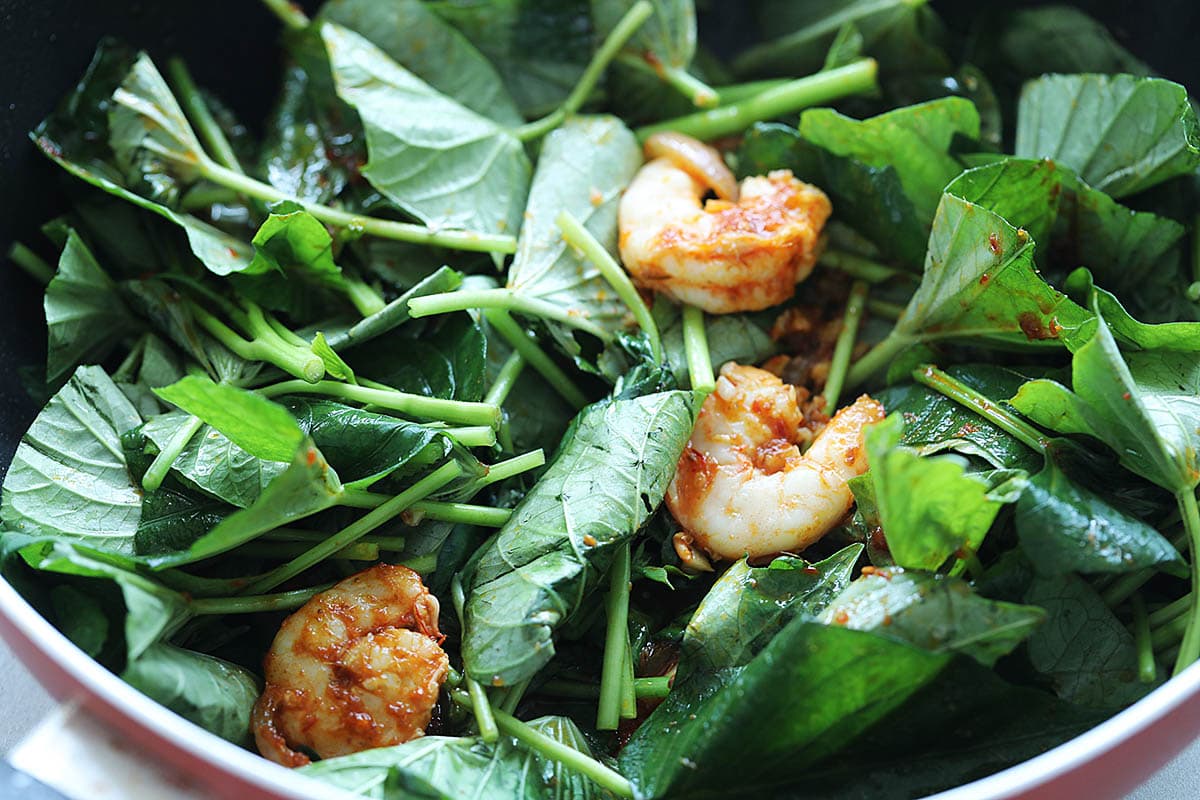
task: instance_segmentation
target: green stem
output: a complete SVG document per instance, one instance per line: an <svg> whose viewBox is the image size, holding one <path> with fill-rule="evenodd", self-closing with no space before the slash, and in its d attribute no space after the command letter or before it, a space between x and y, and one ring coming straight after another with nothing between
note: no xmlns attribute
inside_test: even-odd
<svg viewBox="0 0 1200 800"><path fill-rule="evenodd" d="M497 309L555 321L591 334L605 341L612 340L612 335L595 323L570 309L550 302L525 296L508 288L456 291L417 297L409 301L410 316L416 318L474 309Z"/></svg>
<svg viewBox="0 0 1200 800"><path fill-rule="evenodd" d="M472 426L435 428L463 446L468 448L483 447L490 447L496 444L496 432L493 427L484 425ZM492 404L485 399L485 404Z"/></svg>
<svg viewBox="0 0 1200 800"><path fill-rule="evenodd" d="M699 307L684 305L683 310L682 330L686 357L692 389L697 392L710 393L715 389L715 380L707 338L704 316L704 312Z"/></svg>
<svg viewBox="0 0 1200 800"><path fill-rule="evenodd" d="M510 714L514 714L532 679L527 678L509 688L499 707L503 712Z"/></svg>
<svg viewBox="0 0 1200 800"><path fill-rule="evenodd" d="M958 380L930 365L925 365L914 370L912 376L915 381L962 405L1008 433L1035 451L1044 453L1048 443L1048 439L1034 427L1000 405Z"/></svg>
<svg viewBox="0 0 1200 800"><path fill-rule="evenodd" d="M210 160L203 159L194 166L202 176L213 182L266 202L291 201L301 203L310 214L325 223L350 230L355 233L372 235L392 240L443 247L459 250L510 254L516 251L516 241L513 236L454 230L436 230L420 225L354 214L322 205L305 203L270 185L228 169Z"/></svg>
<svg viewBox="0 0 1200 800"><path fill-rule="evenodd" d="M292 541L264 540L260 538L240 546L237 550L238 555L280 561L298 557L309 549L310 543ZM374 562L380 560L380 550L375 544L359 541L333 554L332 558L363 562Z"/></svg>
<svg viewBox="0 0 1200 800"><path fill-rule="evenodd" d="M898 304L876 299L871 299L867 301L866 310L874 316L879 317L894 322L900 319L905 310L904 306Z"/></svg>
<svg viewBox="0 0 1200 800"><path fill-rule="evenodd" d="M515 322L507 312L501 309L484 309L483 315L494 330L515 350L575 409L580 409L587 405L587 398L564 371L541 349L533 338Z"/></svg>
<svg viewBox="0 0 1200 800"><path fill-rule="evenodd" d="M534 729L504 711L493 710L495 720L500 731L520 742L530 749L587 777L601 787L622 798L634 798L634 793L629 781L615 771L593 758ZM473 709L473 700L469 694L460 690L450 692L452 701Z"/></svg>
<svg viewBox="0 0 1200 800"><path fill-rule="evenodd" d="M400 514L414 504L441 488L461 474L461 467L455 462L449 462L418 481L405 490L301 555L272 570L251 583L246 589L247 593L265 592L283 583L337 553Z"/></svg>
<svg viewBox="0 0 1200 800"><path fill-rule="evenodd" d="M907 335L899 334L893 330L885 339L876 345L853 365L847 375L846 386L852 388L859 386L878 371L894 361L898 356L916 342Z"/></svg>
<svg viewBox="0 0 1200 800"><path fill-rule="evenodd" d="M540 694L566 698L585 700L597 700L600 695L599 685L572 680L552 679L543 684L538 690ZM648 677L634 678L633 685L635 696L639 699L663 699L670 693L671 676Z"/></svg>
<svg viewBox="0 0 1200 800"><path fill-rule="evenodd" d="M186 421L172 436L165 446L156 456L145 472L142 479L142 487L145 492L154 492L160 487L171 467L190 441L204 424L200 418L189 415Z"/></svg>
<svg viewBox="0 0 1200 800"><path fill-rule="evenodd" d="M649 339L652 354L656 363L661 364L663 360L663 350L660 335L650 310L645 303L626 272L599 241L568 211L564 210L554 220L567 243L582 252L585 258L593 264L630 310L638 324Z"/></svg>
<svg viewBox="0 0 1200 800"><path fill-rule="evenodd" d="M1200 281L1200 212L1195 217L1193 224L1192 235L1192 273L1193 281Z"/></svg>
<svg viewBox="0 0 1200 800"><path fill-rule="evenodd" d="M501 417L499 408L490 404L434 398L387 389L381 389L332 381L323 380L315 383L308 383L301 381L286 381L260 388L259 392L268 398L290 394L314 394L332 397L352 402L367 404L415 417L469 425L495 426Z"/></svg>
<svg viewBox="0 0 1200 800"><path fill-rule="evenodd" d="M364 318L380 312L387 306L385 299L375 288L358 278L345 275L345 295Z"/></svg>
<svg viewBox="0 0 1200 800"><path fill-rule="evenodd" d="M288 528L278 528L259 537L260 541L271 541L301 543L321 542L328 538L329 534L325 532ZM358 544L369 545L382 552L398 552L403 551L406 545L406 538L397 536L366 536L359 540Z"/></svg>
<svg viewBox="0 0 1200 800"><path fill-rule="evenodd" d="M479 682L469 676L465 676L465 682L471 701L470 706L475 715L481 738L487 743L495 743L499 738L499 731L485 690ZM451 587L452 600L460 627L465 627L465 595L460 574L456 573L452 578Z"/></svg>
<svg viewBox="0 0 1200 800"><path fill-rule="evenodd" d="M1159 574L1158 570L1151 568L1144 568L1120 576L1117 580L1111 583L1102 593L1102 599L1111 608L1115 608L1131 596L1155 575ZM1188 548L1189 533L1185 529L1168 538L1174 547L1182 552Z"/></svg>
<svg viewBox="0 0 1200 800"><path fill-rule="evenodd" d="M1189 593L1162 607L1148 615L1148 622L1151 627L1156 628L1179 617L1192 608L1194 601L1190 592Z"/></svg>
<svg viewBox="0 0 1200 800"><path fill-rule="evenodd" d="M273 611L290 610L300 607L315 595L329 588L333 584L323 584L318 586L285 592L247 596L223 597L196 599L191 600L188 605L190 611L196 616L269 612Z"/></svg>
<svg viewBox="0 0 1200 800"><path fill-rule="evenodd" d="M638 716L637 707L637 698L635 684L635 670L632 643L628 630L626 630L622 659L622 675L620 699L620 715L622 719L634 719Z"/></svg>
<svg viewBox="0 0 1200 800"><path fill-rule="evenodd" d="M438 557L437 551L409 558L396 563L399 565L407 567L423 576L427 576L436 570Z"/></svg>
<svg viewBox="0 0 1200 800"><path fill-rule="evenodd" d="M508 357L502 366L495 381L484 398L484 402L499 406L503 405L524 368L526 361L520 353L514 350Z"/></svg>
<svg viewBox="0 0 1200 800"><path fill-rule="evenodd" d="M625 655L628 648L628 619L631 564L630 544L624 543L618 550L610 571L610 583L606 603L607 625L596 726L600 730L617 730L621 717L621 702L625 672Z"/></svg>
<svg viewBox="0 0 1200 800"><path fill-rule="evenodd" d="M302 30L308 27L310 20L300 7L289 0L262 0L263 4L288 28L292 30Z"/></svg>
<svg viewBox="0 0 1200 800"><path fill-rule="evenodd" d="M475 482L476 490L507 479L527 471L538 468L545 464L545 454L540 448L489 466L487 474Z"/></svg>
<svg viewBox="0 0 1200 800"><path fill-rule="evenodd" d="M851 64L798 79L768 90L754 97L735 103L638 128L636 132L641 142L656 132L671 131L688 134L704 141L738 133L756 122L791 114L803 108L826 103L851 95L866 92L876 88L877 62L873 59L863 59Z"/></svg>
<svg viewBox="0 0 1200 800"><path fill-rule="evenodd" d="M1175 494L1184 526L1190 539L1192 599L1192 607L1188 615L1188 620L1173 671L1173 675L1177 675L1200 657L1200 515L1193 487L1188 487Z"/></svg>
<svg viewBox="0 0 1200 800"><path fill-rule="evenodd" d="M519 140L524 141L539 138L558 127L568 117L577 112L592 92L608 65L637 30L653 14L653 6L646 0L639 0L624 15L597 50L575 86L559 108L543 118L527 123L515 129L513 133Z"/></svg>
<svg viewBox="0 0 1200 800"><path fill-rule="evenodd" d="M9 249L8 258L40 284L44 286L48 285L55 275L56 269L25 245L19 242L14 242Z"/></svg>
<svg viewBox="0 0 1200 800"><path fill-rule="evenodd" d="M859 325L863 312L869 286L864 280L856 280L852 285L843 318L842 327L837 339L823 393L826 401L826 411L831 414L837 409L841 391L855 345Z"/></svg>
<svg viewBox="0 0 1200 800"><path fill-rule="evenodd" d="M1150 626L1144 601L1140 594L1135 594L1132 599L1133 624L1136 650L1138 654L1138 671L1141 682L1149 684L1154 683L1157 677L1157 667L1151 642Z"/></svg>
<svg viewBox="0 0 1200 800"><path fill-rule="evenodd" d="M513 511L509 509L453 502L423 501L413 505L411 510L424 518L454 523L496 528L502 527L509 519Z"/></svg>
<svg viewBox="0 0 1200 800"><path fill-rule="evenodd" d="M897 278L916 280L916 276L911 273L878 263L867 258L847 252L834 250L827 250L821 255L819 262L821 266L837 270L844 273L853 278L866 281L873 284L885 282Z"/></svg>
<svg viewBox="0 0 1200 800"><path fill-rule="evenodd" d="M663 81L691 101L693 105L699 108L712 108L718 106L721 99L717 91L698 78L693 75L684 68L660 63L653 69L659 74Z"/></svg>
<svg viewBox="0 0 1200 800"><path fill-rule="evenodd" d="M205 209L218 204L233 204L239 202L240 196L235 192L225 187L217 186L207 183L201 183L194 186L185 193L181 200L181 207L184 211L193 212L199 209Z"/></svg>
<svg viewBox="0 0 1200 800"><path fill-rule="evenodd" d="M289 344L268 328L266 335L250 340L243 338L224 323L195 303L188 303L189 310L204 329L231 351L246 360L267 362L300 379L308 385L319 381L324 374L324 365L321 359L312 352Z"/></svg>
<svg viewBox="0 0 1200 800"><path fill-rule="evenodd" d="M671 688L672 676L659 676L657 677L636 678L634 682L634 688L638 698L661 699L667 697Z"/></svg>
<svg viewBox="0 0 1200 800"><path fill-rule="evenodd" d="M1158 653L1180 644L1181 640L1185 638L1187 629L1190 625L1191 611L1153 631L1151 635L1151 644L1154 651Z"/></svg>
<svg viewBox="0 0 1200 800"><path fill-rule="evenodd" d="M172 57L168 63L168 69L176 94L205 147L216 159L223 166L240 173L245 173L230 143L202 97L190 74L184 61L178 57Z"/></svg>

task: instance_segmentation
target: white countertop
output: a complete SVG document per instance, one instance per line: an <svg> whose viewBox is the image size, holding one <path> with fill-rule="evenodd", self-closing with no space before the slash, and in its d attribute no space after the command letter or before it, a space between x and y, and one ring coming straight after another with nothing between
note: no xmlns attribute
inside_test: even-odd
<svg viewBox="0 0 1200 800"><path fill-rule="evenodd" d="M18 661L4 644L0 641L0 710L0 753L6 753L53 710L55 704ZM1200 739L1130 796L1126 800L1178 800L1199 795L1196 786L1200 780Z"/></svg>

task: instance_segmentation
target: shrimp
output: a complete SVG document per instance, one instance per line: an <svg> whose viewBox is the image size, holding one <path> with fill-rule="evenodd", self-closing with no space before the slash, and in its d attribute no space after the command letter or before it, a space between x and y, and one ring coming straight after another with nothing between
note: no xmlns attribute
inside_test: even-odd
<svg viewBox="0 0 1200 800"><path fill-rule="evenodd" d="M418 574L405 567L380 564L347 578L314 597L285 620L265 660L266 687L255 706L252 724L258 748L264 756L286 766L301 766L310 762L302 749L326 758L408 741L424 735L450 664L440 645L437 599L426 590Z"/></svg>
<svg viewBox="0 0 1200 800"><path fill-rule="evenodd" d="M865 394L836 414L802 455L797 445L805 419L797 403L795 388L762 369L730 363L722 368L714 391L704 402L690 440L682 455L666 497L668 507L685 532L676 542L681 558L696 559L692 544L716 558L732 559L801 551L820 539L848 513L854 501L846 481L868 469L863 433L865 426L883 419L885 412L879 403Z"/></svg>
<svg viewBox="0 0 1200 800"><path fill-rule="evenodd" d="M739 187L717 150L681 134L655 134L645 143L646 155L652 159L640 169L619 204L619 250L623 263L636 284L713 313L759 310L782 303L793 295L795 284L807 277L815 265L821 229L831 212L831 204L822 190L797 180L788 169L744 179ZM702 198L710 187L718 197L702 205Z"/></svg>

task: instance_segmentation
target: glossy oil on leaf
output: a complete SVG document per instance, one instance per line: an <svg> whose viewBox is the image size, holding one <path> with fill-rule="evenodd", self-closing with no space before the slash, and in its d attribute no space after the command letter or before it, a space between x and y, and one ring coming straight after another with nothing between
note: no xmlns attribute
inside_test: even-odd
<svg viewBox="0 0 1200 800"><path fill-rule="evenodd" d="M521 143L505 129L441 93L398 64L361 36L329 22L321 28L339 96L358 111L365 129L369 159L361 172L373 186L398 206L433 228L458 228L482 233L515 235L519 231L529 185L531 166Z"/></svg>
<svg viewBox="0 0 1200 800"><path fill-rule="evenodd" d="M121 442L122 434L142 424L134 407L99 366L81 366L39 414L19 444L4 481L0 518L7 527L17 532L60 537L105 550L128 555L133 553L133 539L140 515L141 497L129 474Z"/></svg>
<svg viewBox="0 0 1200 800"><path fill-rule="evenodd" d="M630 399L603 401L581 411L564 439L554 461L513 512L513 516L479 551L468 573L463 654L468 674L489 685L509 685L530 677L554 655L554 631L580 607L610 563L616 548L629 540L643 526L663 498L679 456L691 432L699 399L691 392L671 391Z"/></svg>

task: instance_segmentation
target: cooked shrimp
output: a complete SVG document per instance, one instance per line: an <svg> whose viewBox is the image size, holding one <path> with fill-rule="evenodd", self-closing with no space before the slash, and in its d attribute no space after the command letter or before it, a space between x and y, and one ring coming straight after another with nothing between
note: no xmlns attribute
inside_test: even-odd
<svg viewBox="0 0 1200 800"><path fill-rule="evenodd" d="M619 244L621 259L636 284L713 313L760 310L783 302L794 294L794 286L811 272L817 257L820 231L832 210L828 199L821 190L797 180L788 169L744 179L740 188L715 149L679 134L659 134L648 139L645 148L650 161L641 168L622 198L619 208ZM702 204L703 196L711 188L719 198Z"/></svg>
<svg viewBox="0 0 1200 800"><path fill-rule="evenodd" d="M755 557L802 550L820 539L848 513L854 500L846 482L868 468L863 437L864 427L884 418L880 403L865 395L833 417L802 456L797 444L804 419L797 403L795 389L765 370L730 363L723 366L714 392L705 400L689 442L678 463L677 472L667 492L666 504L694 544L717 558Z"/></svg>
<svg viewBox="0 0 1200 800"><path fill-rule="evenodd" d="M449 668L438 628L438 601L425 588L418 574L405 567L379 564L343 580L314 597L285 620L265 660L266 687L254 709L253 728L260 753L284 766L301 766L310 762L303 749L325 758L402 743L423 735Z"/></svg>

